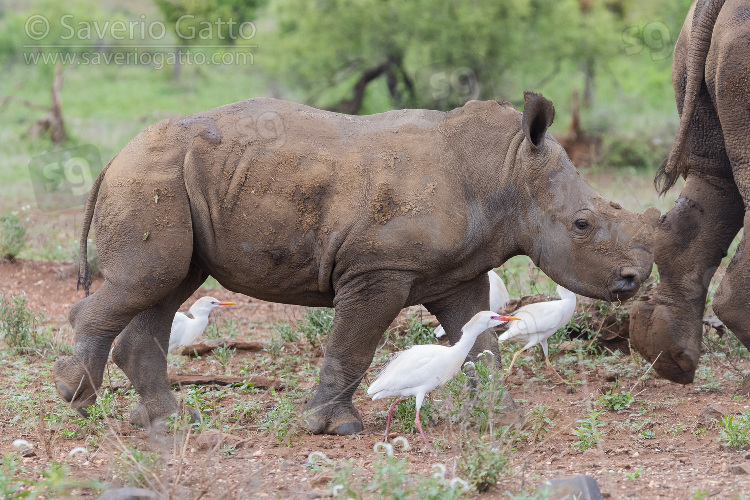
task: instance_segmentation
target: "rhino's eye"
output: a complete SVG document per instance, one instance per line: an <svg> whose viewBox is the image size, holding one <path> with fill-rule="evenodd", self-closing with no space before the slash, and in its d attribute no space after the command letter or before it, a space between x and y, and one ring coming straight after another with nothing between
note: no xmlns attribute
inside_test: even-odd
<svg viewBox="0 0 750 500"><path fill-rule="evenodd" d="M589 224L585 219L577 219L574 224L579 230L584 230L588 228Z"/></svg>

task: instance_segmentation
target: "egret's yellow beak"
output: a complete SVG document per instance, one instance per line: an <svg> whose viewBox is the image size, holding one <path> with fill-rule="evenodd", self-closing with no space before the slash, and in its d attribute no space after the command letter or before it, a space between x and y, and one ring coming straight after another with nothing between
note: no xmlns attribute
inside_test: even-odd
<svg viewBox="0 0 750 500"><path fill-rule="evenodd" d="M235 304L234 302L233 302L217 302L216 304L220 306L236 305Z"/></svg>
<svg viewBox="0 0 750 500"><path fill-rule="evenodd" d="M505 321L520 320L520 318L512 316L498 315L491 318L499 321Z"/></svg>

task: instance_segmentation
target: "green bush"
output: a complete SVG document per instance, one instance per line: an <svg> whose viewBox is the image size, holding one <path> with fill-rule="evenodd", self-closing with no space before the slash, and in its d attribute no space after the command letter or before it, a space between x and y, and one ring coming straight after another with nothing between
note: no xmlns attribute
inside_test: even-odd
<svg viewBox="0 0 750 500"><path fill-rule="evenodd" d="M0 295L0 333L7 341L10 345L18 350L22 350L39 347L46 339L38 332L38 328L43 319L42 315L28 310L25 293L21 293L10 300L6 300L5 296Z"/></svg>
<svg viewBox="0 0 750 500"><path fill-rule="evenodd" d="M0 216L0 258L4 258L13 262L25 245L25 241L26 229L22 223L15 214L12 213L4 216Z"/></svg>
<svg viewBox="0 0 750 500"><path fill-rule="evenodd" d="M474 438L466 442L458 463L458 470L461 476L467 479L468 483L481 494L496 484L501 475L508 470L508 458L505 452L505 447L496 442L485 441L480 438Z"/></svg>

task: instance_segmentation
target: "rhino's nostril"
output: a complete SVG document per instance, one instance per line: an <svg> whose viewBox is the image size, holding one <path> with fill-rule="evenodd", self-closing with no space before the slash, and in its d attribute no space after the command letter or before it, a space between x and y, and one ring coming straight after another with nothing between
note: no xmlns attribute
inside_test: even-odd
<svg viewBox="0 0 750 500"><path fill-rule="evenodd" d="M634 268L630 267L623 267L620 272L621 277L626 280L636 282L639 275L638 271Z"/></svg>

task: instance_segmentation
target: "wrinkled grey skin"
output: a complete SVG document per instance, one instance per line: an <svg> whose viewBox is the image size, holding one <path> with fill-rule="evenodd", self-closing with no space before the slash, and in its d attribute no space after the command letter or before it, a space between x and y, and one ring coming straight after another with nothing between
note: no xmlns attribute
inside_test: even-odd
<svg viewBox="0 0 750 500"><path fill-rule="evenodd" d="M657 176L662 193L671 187L680 175L686 176L686 184L674 207L659 224L655 238L655 258L661 280L651 301L639 303L633 307L630 333L633 346L650 361L656 360L655 369L663 377L683 384L693 382L700 355L703 316L709 283L733 239L742 227L749 228L746 211L750 198L750 20L750 7L746 1L696 1L689 11L675 48L673 68L673 80L680 119L680 127L670 155ZM713 299L713 310L746 347L750 347L750 263L746 231Z"/></svg>
<svg viewBox="0 0 750 500"><path fill-rule="evenodd" d="M351 398L370 364L381 335L404 306L423 303L443 325L452 344L460 338L460 328L478 311L488 309L488 270L519 254L527 254L554 280L577 293L606 300L625 299L633 295L652 267L652 233L659 211L637 216L602 198L586 184L547 129L555 115L552 103L538 94L527 94L524 115L506 103L473 101L451 112L404 110L369 116L340 115L274 99L253 99L153 125L128 144L99 176L89 199L82 238L82 256L93 212L104 283L95 293L74 305L69 316L75 332L75 355L57 361L54 372L58 392L78 410L94 402L112 341L119 337L112 355L142 397L130 420L143 425L157 424L179 408L167 382L165 357L173 314L210 274L229 290L271 301L335 308L335 318L316 391L308 403L306 420L312 432L346 434L362 431L362 422ZM266 116L284 133L247 133L246 120ZM487 331L477 340L470 358L487 348L497 353L497 339ZM82 259L81 284L91 283Z"/></svg>

